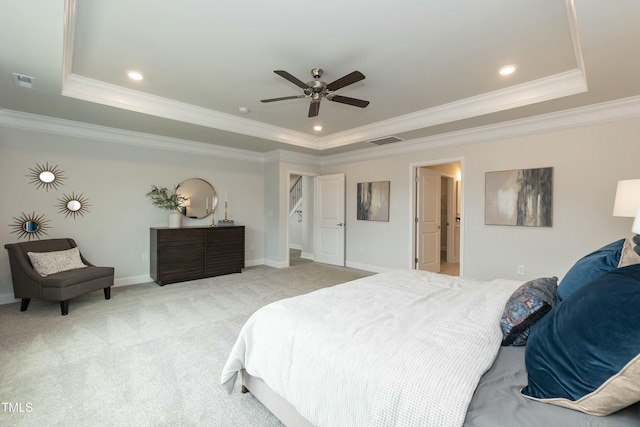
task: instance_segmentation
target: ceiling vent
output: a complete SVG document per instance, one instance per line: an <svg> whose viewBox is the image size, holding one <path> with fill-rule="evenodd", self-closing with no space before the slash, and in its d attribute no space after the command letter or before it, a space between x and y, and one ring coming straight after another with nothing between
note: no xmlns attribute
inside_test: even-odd
<svg viewBox="0 0 640 427"><path fill-rule="evenodd" d="M402 139L395 136L390 136L382 138L379 139L366 141L372 144L379 145L384 145L397 142L402 141Z"/></svg>
<svg viewBox="0 0 640 427"><path fill-rule="evenodd" d="M33 88L33 83L35 79L34 77L27 76L22 74L12 73L13 75L15 85L19 87L29 88L29 89Z"/></svg>

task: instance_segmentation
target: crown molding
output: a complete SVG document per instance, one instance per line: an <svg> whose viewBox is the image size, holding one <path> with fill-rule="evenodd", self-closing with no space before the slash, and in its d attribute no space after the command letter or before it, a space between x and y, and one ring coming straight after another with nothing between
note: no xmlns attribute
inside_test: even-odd
<svg viewBox="0 0 640 427"><path fill-rule="evenodd" d="M92 79L71 73L63 82L62 95L91 102L142 113L236 133L280 142L307 148L317 149L316 137L299 132L236 116L184 103Z"/></svg>
<svg viewBox="0 0 640 427"><path fill-rule="evenodd" d="M75 31L77 12L77 4L76 0L65 0L64 8L63 35L63 44L62 81L63 87L65 79L71 74L73 62L73 55L75 39Z"/></svg>
<svg viewBox="0 0 640 427"><path fill-rule="evenodd" d="M371 139L384 135L390 135L527 105L583 92L587 90L584 74L578 68L563 73L462 100L405 115L322 137L317 137L251 120L172 100L73 74L68 75L63 84L62 95L110 106L250 136L272 140L288 144L321 151Z"/></svg>
<svg viewBox="0 0 640 427"><path fill-rule="evenodd" d="M281 149L277 149L268 152L264 154L264 159L266 163L277 162L287 162L316 167L321 167L321 156L299 153Z"/></svg>
<svg viewBox="0 0 640 427"><path fill-rule="evenodd" d="M327 149L372 139L381 135L391 135L446 123L554 99L587 91L586 81L581 70L574 69L569 71L544 78L454 102L423 110L324 137L319 140L318 145L320 149Z"/></svg>
<svg viewBox="0 0 640 427"><path fill-rule="evenodd" d="M636 96L584 107L455 132L358 150L346 153L325 156L304 154L285 150L274 150L264 154L250 151L130 131L3 109L0 109L0 125L19 129L42 132L107 142L209 156L220 158L260 163L281 161L320 167L399 156L443 148L490 141L612 121L640 117L640 96Z"/></svg>
<svg viewBox="0 0 640 427"><path fill-rule="evenodd" d="M640 117L640 96L636 96L553 113L491 125L406 141L339 154L331 155L322 157L321 166L327 166L386 158L443 148L498 140L502 139L601 123L632 118Z"/></svg>
<svg viewBox="0 0 640 427"><path fill-rule="evenodd" d="M80 138L95 141L100 141L149 148L167 150L227 159L264 163L264 154L240 149L219 146L205 143L160 136L144 133L78 122L4 109L0 109L0 125L19 129L49 133Z"/></svg>
<svg viewBox="0 0 640 427"><path fill-rule="evenodd" d="M579 38L574 0L565 0L566 12L576 58L577 68L569 71L496 91L457 101L341 132L321 137L291 130L180 102L84 77L72 73L76 18L77 0L65 0L62 88L62 95L110 106L250 136L321 151L381 137L446 123L571 95L587 91L587 87Z"/></svg>
<svg viewBox="0 0 640 427"><path fill-rule="evenodd" d="M209 156L228 159L260 163L278 161L288 162L320 167L378 159L455 146L478 143L544 132L631 118L640 117L640 96L636 96L584 107L455 132L358 150L346 153L325 156L304 154L283 150L274 150L264 154L250 151L130 131L3 109L0 109L0 125L19 129L43 132L100 141Z"/></svg>
<svg viewBox="0 0 640 427"><path fill-rule="evenodd" d="M568 23L574 51L576 59L577 68L582 71L586 82L586 76L584 62L580 40L579 36L578 25L577 13L576 12L574 0L565 0L565 6L567 14Z"/></svg>

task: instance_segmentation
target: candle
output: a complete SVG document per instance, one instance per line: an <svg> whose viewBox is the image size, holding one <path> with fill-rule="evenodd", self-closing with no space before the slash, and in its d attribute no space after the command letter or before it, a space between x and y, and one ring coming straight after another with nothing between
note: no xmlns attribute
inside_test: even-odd
<svg viewBox="0 0 640 427"><path fill-rule="evenodd" d="M228 191L225 191L225 202L229 201L228 200Z"/></svg>
<svg viewBox="0 0 640 427"><path fill-rule="evenodd" d="M206 210L208 210L208 196L206 199Z"/></svg>

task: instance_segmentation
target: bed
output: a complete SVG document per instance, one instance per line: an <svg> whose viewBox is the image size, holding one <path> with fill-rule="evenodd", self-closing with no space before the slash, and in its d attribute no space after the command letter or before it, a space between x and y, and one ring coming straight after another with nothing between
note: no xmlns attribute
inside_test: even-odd
<svg viewBox="0 0 640 427"><path fill-rule="evenodd" d="M635 404L606 417L600 417L524 398L519 391L528 383L525 365L525 347L501 347L503 333L499 325L506 303L522 283L509 280L482 281L413 270L393 270L270 304L257 311L245 324L223 369L221 386L230 393L239 377L245 391L250 391L287 426L456 426L475 427L556 425L573 426L640 426L640 406Z"/></svg>

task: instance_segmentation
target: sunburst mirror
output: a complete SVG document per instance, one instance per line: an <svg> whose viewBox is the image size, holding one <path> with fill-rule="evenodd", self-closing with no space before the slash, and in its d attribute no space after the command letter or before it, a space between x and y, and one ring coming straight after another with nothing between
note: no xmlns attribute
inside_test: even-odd
<svg viewBox="0 0 640 427"><path fill-rule="evenodd" d="M71 215L75 219L78 215L83 216L87 212L90 205L87 198L80 194L71 193L70 195L64 194L62 198L58 199L59 205L58 203L59 213L64 213L65 218Z"/></svg>
<svg viewBox="0 0 640 427"><path fill-rule="evenodd" d="M37 189L44 188L47 192L50 188L57 189L59 185L62 185L62 181L65 179L63 171L59 169L57 165L50 165L47 163L44 165L36 164L36 167L30 169L30 174L26 176L32 178L30 182L36 185Z"/></svg>
<svg viewBox="0 0 640 427"><path fill-rule="evenodd" d="M47 234L48 224L49 221L44 218L44 215L36 215L35 212L29 215L22 213L20 217L14 217L14 223L10 225L14 230L11 232L19 235L19 239L27 236L28 240L35 239L40 239L43 235Z"/></svg>

